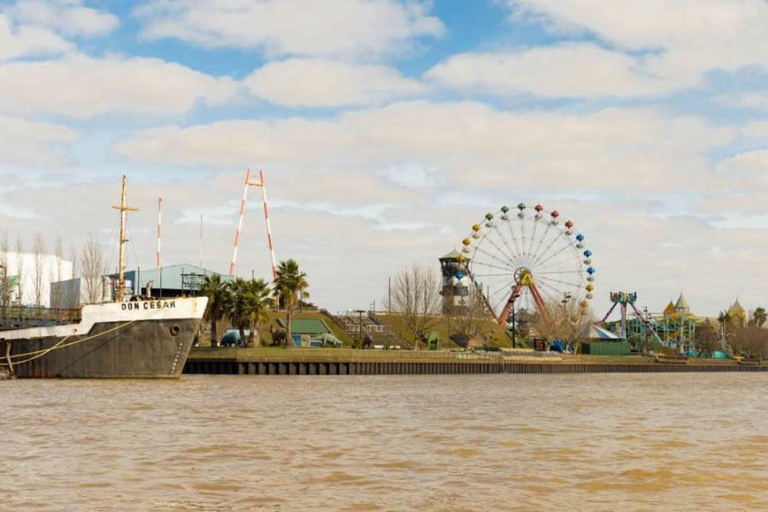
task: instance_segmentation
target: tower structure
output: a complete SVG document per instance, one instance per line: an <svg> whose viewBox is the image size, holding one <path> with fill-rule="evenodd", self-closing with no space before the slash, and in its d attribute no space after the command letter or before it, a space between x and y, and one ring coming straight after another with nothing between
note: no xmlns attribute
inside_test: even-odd
<svg viewBox="0 0 768 512"><path fill-rule="evenodd" d="M730 318L730 323L735 326L742 327L746 326L747 322L747 312L742 306L737 298L733 304L729 307L728 314Z"/></svg>
<svg viewBox="0 0 768 512"><path fill-rule="evenodd" d="M462 308L468 307L467 301L470 294L471 281L469 277L469 259L460 252L454 250L439 259L441 267L441 273L443 282L441 291L442 299L442 313L446 315L454 313Z"/></svg>

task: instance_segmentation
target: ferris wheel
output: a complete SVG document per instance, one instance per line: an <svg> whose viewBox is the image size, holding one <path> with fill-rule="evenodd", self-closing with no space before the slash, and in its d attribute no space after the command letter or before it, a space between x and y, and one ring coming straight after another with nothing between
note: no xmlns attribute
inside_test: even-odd
<svg viewBox="0 0 768 512"><path fill-rule="evenodd" d="M469 277L482 293L487 308L492 311L500 324L505 325L515 304L521 303L527 307L535 308L542 316L548 316L552 304L577 304L585 312L593 295L595 269L592 265L592 251L585 247L585 236L576 230L571 220L562 221L557 210L547 211L540 203L531 209L521 202L516 208L503 207L496 213L488 213L482 221L473 225L470 235L462 241L462 256L468 260Z"/></svg>

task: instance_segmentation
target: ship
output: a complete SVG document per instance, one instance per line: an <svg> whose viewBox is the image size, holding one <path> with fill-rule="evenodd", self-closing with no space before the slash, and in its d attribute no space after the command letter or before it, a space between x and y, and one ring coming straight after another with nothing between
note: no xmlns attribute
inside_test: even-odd
<svg viewBox="0 0 768 512"><path fill-rule="evenodd" d="M179 378L193 343L200 330L200 326L207 304L207 297L156 298L126 295L125 275L126 212L136 210L126 205L126 179L124 175L120 205L113 208L120 210L120 250L118 268L119 277L112 302L84 305L68 314L66 318L54 317L37 325L22 325L0 328L0 372L7 377L34 378Z"/></svg>

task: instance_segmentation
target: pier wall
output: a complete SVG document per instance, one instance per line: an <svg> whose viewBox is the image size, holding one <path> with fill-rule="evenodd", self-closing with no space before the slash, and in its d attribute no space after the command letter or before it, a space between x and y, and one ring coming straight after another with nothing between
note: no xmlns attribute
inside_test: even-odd
<svg viewBox="0 0 768 512"><path fill-rule="evenodd" d="M265 361L245 361L233 359L209 359L195 358L187 361L184 370L186 374L251 375L433 375L456 374L574 374L597 373L678 373L701 372L757 372L768 371L768 365L708 364L622 363L585 363L498 361L310 361L305 360Z"/></svg>

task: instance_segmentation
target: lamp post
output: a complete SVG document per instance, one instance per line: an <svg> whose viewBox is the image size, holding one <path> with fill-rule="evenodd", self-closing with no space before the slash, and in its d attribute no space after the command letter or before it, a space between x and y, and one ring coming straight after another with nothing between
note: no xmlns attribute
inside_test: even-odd
<svg viewBox="0 0 768 512"><path fill-rule="evenodd" d="M516 348L516 321L515 304L517 300L520 296L520 292L519 291L513 295L512 300L511 308L512 320L512 348Z"/></svg>
<svg viewBox="0 0 768 512"><path fill-rule="evenodd" d="M359 315L359 336L360 348L364 347L363 346L363 325L362 316L364 312L365 314L365 310L359 309L354 311Z"/></svg>

